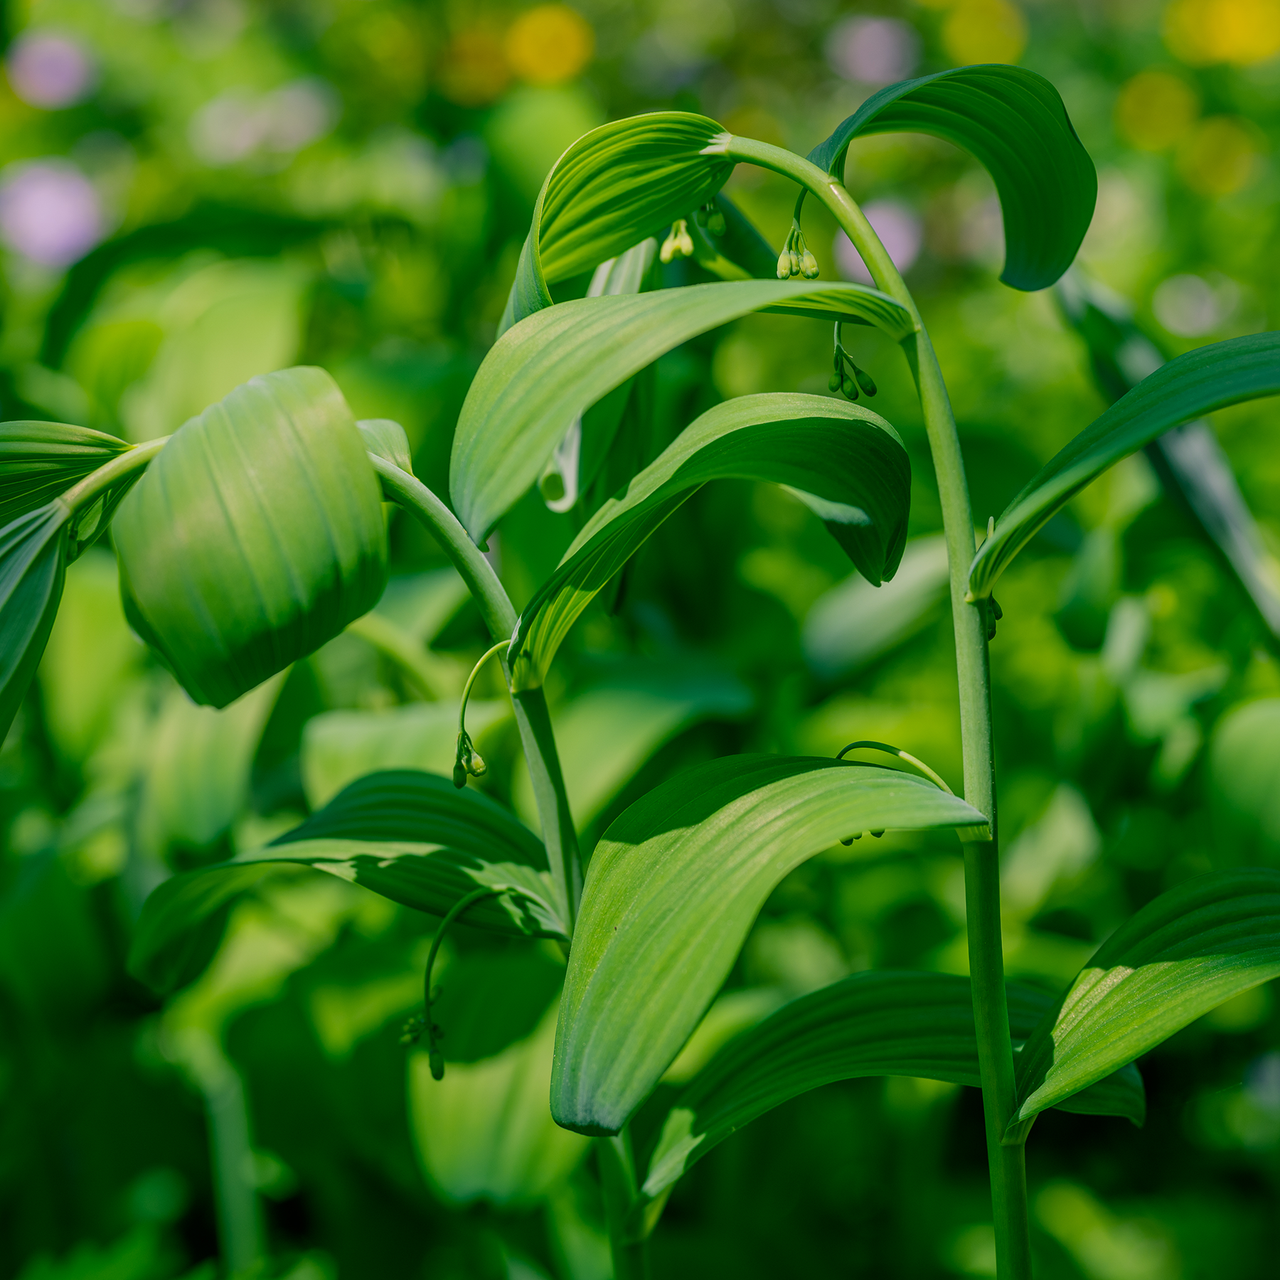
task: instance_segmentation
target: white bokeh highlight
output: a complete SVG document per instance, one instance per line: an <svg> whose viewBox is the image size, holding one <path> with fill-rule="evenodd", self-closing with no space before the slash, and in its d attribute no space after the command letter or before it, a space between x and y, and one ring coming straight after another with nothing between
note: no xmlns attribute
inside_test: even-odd
<svg viewBox="0 0 1280 1280"><path fill-rule="evenodd" d="M57 109L71 106L87 97L95 85L96 73L92 58L78 41L62 33L46 30L32 30L20 34L11 44L5 56L5 67L10 85L17 97L29 105L44 109Z"/></svg>
<svg viewBox="0 0 1280 1280"><path fill-rule="evenodd" d="M43 266L61 269L80 258L101 240L105 232L102 204L94 185L79 170L64 160L52 158L10 165L0 173L0 239L10 249Z"/></svg>
<svg viewBox="0 0 1280 1280"><path fill-rule="evenodd" d="M922 246L923 230L920 215L904 202L890 199L872 201L863 206L863 211L899 271L905 273L917 260ZM838 231L833 246L834 256L841 275L844 279L866 284L872 284L872 277L861 257L845 233Z"/></svg>
<svg viewBox="0 0 1280 1280"><path fill-rule="evenodd" d="M825 50L829 66L842 78L850 82L871 85L886 85L908 78L916 68L920 54L920 37L911 26L894 18L862 16L845 19L834 27L827 38Z"/></svg>

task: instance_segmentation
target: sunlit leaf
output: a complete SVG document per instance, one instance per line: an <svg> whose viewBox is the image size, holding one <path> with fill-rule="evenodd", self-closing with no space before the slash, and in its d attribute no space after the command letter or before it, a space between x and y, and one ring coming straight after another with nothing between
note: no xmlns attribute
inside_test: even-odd
<svg viewBox="0 0 1280 1280"><path fill-rule="evenodd" d="M399 423L388 419L359 420L356 425L365 443L366 449L412 475L412 453L406 432Z"/></svg>
<svg viewBox="0 0 1280 1280"><path fill-rule="evenodd" d="M969 152L988 170L996 186L1003 214L1006 260L1001 280L1021 290L1037 290L1052 284L1071 264L1092 218L1098 190L1094 165L1078 139L1057 90L1041 76L1024 68L1001 63L961 67L889 86L872 95L808 156L810 161L840 178L850 142L859 136L903 132L925 133L953 143Z"/></svg>
<svg viewBox="0 0 1280 1280"><path fill-rule="evenodd" d="M451 460L450 489L460 519L475 541L483 541L504 513L535 483L573 421L589 406L658 357L696 335L756 311L777 311L874 324L898 341L913 329L907 310L880 292L859 285L776 280L717 283L636 295L576 299L541 311L506 332L487 356L471 388L458 423Z"/></svg>
<svg viewBox="0 0 1280 1280"><path fill-rule="evenodd" d="M1148 1051L1214 1007L1242 991L1280 975L1280 871L1258 868L1199 876L1156 898L1116 931L1091 958L1066 995L1029 1038L1017 1064L1019 1108L1007 1139L1023 1135L1030 1119Z"/></svg>
<svg viewBox="0 0 1280 1280"><path fill-rule="evenodd" d="M950 828L979 825L982 816L962 801L917 778L879 767L814 758L742 756L721 759L674 777L628 808L609 828L590 861L561 1007L551 1108L559 1123L586 1133L616 1132L658 1081L699 1022L726 977L764 900L787 871L840 839L865 830Z"/></svg>
<svg viewBox="0 0 1280 1280"><path fill-rule="evenodd" d="M1219 408L1280 393L1280 333L1266 332L1208 345L1175 358L1144 379L1056 455L1009 504L975 558L970 573L970 589L975 598L989 595L998 577L1029 540L1067 501L1112 465L1173 427Z"/></svg>
<svg viewBox="0 0 1280 1280"><path fill-rule="evenodd" d="M19 516L45 504L130 447L127 442L88 428L60 423L32 421L0 422L0 527L6 526Z"/></svg>
<svg viewBox="0 0 1280 1280"><path fill-rule="evenodd" d="M114 526L126 611L135 629L162 655L195 701L222 707L325 642L374 605L385 584L387 552L379 483L349 409L331 378L320 369L298 368L255 378L181 427L122 504Z"/></svg>
<svg viewBox="0 0 1280 1280"><path fill-rule="evenodd" d="M784 483L815 509L865 578L877 585L895 572L904 547L910 492L910 464L899 437L886 421L863 407L823 396L774 394L739 397L714 407L689 426L656 461L633 479L625 494L604 504L575 539L557 569L523 612L513 642L515 687L540 683L570 627L589 603L661 523L706 481L731 477Z"/></svg>

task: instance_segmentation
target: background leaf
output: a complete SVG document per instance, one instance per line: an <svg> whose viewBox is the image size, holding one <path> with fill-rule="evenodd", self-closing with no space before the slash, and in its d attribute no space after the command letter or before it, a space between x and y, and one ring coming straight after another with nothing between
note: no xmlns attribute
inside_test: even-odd
<svg viewBox="0 0 1280 1280"><path fill-rule="evenodd" d="M46 503L130 447L127 442L88 428L61 423L32 421L0 422L0 527L6 526L17 517Z"/></svg>

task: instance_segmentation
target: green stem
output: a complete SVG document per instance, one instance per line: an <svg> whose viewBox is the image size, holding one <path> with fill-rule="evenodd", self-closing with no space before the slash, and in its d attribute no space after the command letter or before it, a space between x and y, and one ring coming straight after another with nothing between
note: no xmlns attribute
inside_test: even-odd
<svg viewBox="0 0 1280 1280"><path fill-rule="evenodd" d="M582 872L579 850L543 689L539 687L512 694L513 708L530 775L551 870L571 935L581 894ZM415 477L372 453L369 460L381 478L385 494L408 511L433 534L467 585L494 640L510 638L519 618L493 568L446 505ZM503 667L510 688L512 672L504 658Z"/></svg>
<svg viewBox="0 0 1280 1280"><path fill-rule="evenodd" d="M137 471L144 469L161 450L171 437L163 437L133 446L94 471L60 496L73 513L87 506L106 489Z"/></svg>
<svg viewBox="0 0 1280 1280"><path fill-rule="evenodd" d="M1022 1147L1004 1147L1001 1140L1015 1109L1014 1070L1005 991L1000 919L994 760L985 603L967 601L969 568L975 552L972 513L957 429L940 367L913 296L859 206L839 181L794 153L753 140L727 135L717 146L728 157L768 168L801 184L829 210L860 253L877 287L909 311L916 331L901 343L918 390L937 479L949 560L950 588L958 670L965 799L988 818L988 830L974 829L964 847L970 966L987 1137L999 1275L1010 1280L1027 1280L1031 1273Z"/></svg>
<svg viewBox="0 0 1280 1280"><path fill-rule="evenodd" d="M465 714L471 691L475 681L481 669L489 659L500 651L509 646L509 640L499 640L477 661L467 679L460 698L459 717L459 734L465 733Z"/></svg>
<svg viewBox="0 0 1280 1280"><path fill-rule="evenodd" d="M622 1134L597 1139L596 1143L615 1280L649 1280L648 1238L633 1236L630 1219L637 1197L637 1189L629 1137L625 1130Z"/></svg>

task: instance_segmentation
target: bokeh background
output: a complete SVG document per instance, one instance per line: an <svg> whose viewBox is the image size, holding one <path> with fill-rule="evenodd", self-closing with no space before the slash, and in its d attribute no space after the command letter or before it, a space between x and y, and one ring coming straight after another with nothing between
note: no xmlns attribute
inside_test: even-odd
<svg viewBox="0 0 1280 1280"><path fill-rule="evenodd" d="M604 119L674 105L804 154L880 85L966 62L1016 61L1052 79L1099 171L1099 202L1080 265L1166 354L1275 325L1280 299L1280 0L654 0L524 6L499 0L39 0L4 5L0 89L0 413L89 424L137 440L165 433L252 375L300 362L330 369L360 417L395 417L410 432L419 475L442 493L460 400L494 335L541 178L567 143ZM417 1000L433 921L327 877L286 876L234 912L220 954L198 984L162 1003L124 972L139 903L164 875L269 839L364 771L397 764L449 771L458 691L487 637L456 576L420 528L395 520L393 585L372 617L223 714L193 707L125 628L108 549L77 561L38 681L0 752L0 1269L24 1280L161 1280L235 1272L310 1280L388 1276L601 1280L609 1274L594 1165L585 1142L553 1128L544 1101L557 956L457 929L443 980L449 1075L437 1086L397 1036ZM1198 872L1280 856L1280 682L1274 637L1140 456L1081 495L1004 577L994 648L1009 972L1060 991L1101 938L1155 894ZM960 785L955 679L935 488L904 362L871 331L850 340L914 457L912 543L900 582L877 593L861 584L805 507L771 487L720 483L698 494L643 551L615 600L590 611L562 652L549 691L584 847L630 799L689 762L743 749L830 754L855 737L895 741ZM893 1079L833 1085L784 1106L725 1143L677 1188L653 1242L657 1276L956 1277L994 1274L978 1094L968 1089ZM1280 1013L1267 986L1233 1000L1147 1057L1148 1125L1047 1112L1028 1145L1035 1245L1045 1280L1248 1280L1272 1273L1280 1247ZM982 523L1106 404L1053 293L1022 295L1000 286L1000 213L988 177L960 151L925 137L889 136L856 143L846 178L921 300L960 419L977 519ZM953 841L889 836L817 857L779 886L679 1077L722 1039L783 1000L869 966L966 970L961 868ZM810 321L755 316L662 357L653 382L653 452L717 399L766 389L826 391L830 333ZM1263 401L1213 420L1269 548L1280 535L1280 442L1274 405ZM552 567L577 527L531 494L501 525L494 552L518 607ZM505 694L492 676L471 706L492 794L537 824ZM727 191L779 245L794 195L774 176L739 170ZM861 278L858 256L810 201L805 230L825 277ZM677 262L667 283L698 278Z"/></svg>

